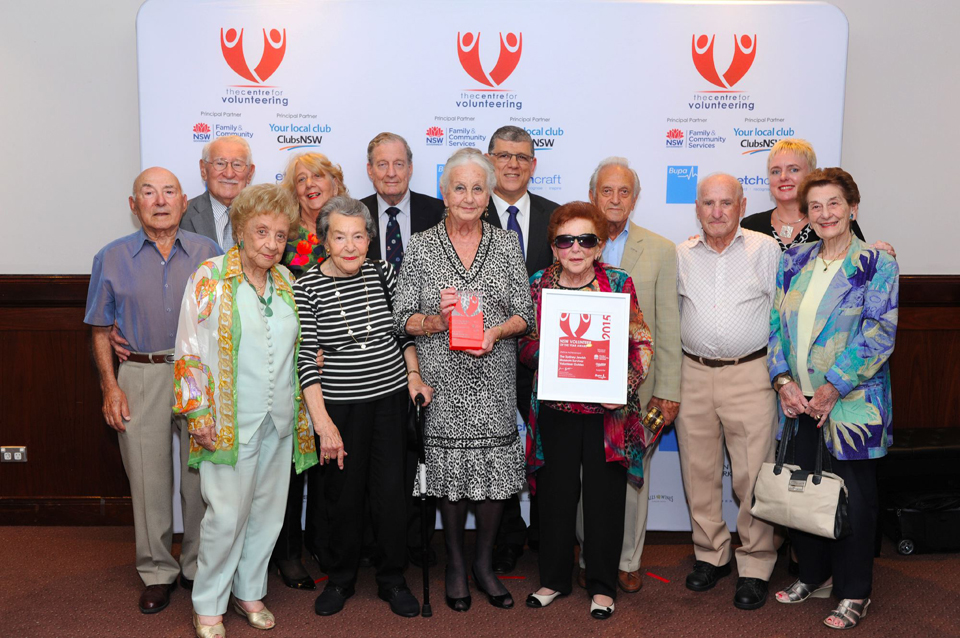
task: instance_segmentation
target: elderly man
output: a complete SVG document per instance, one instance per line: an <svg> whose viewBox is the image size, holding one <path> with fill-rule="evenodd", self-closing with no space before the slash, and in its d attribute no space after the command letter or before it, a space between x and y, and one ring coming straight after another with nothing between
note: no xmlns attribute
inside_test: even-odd
<svg viewBox="0 0 960 638"><path fill-rule="evenodd" d="M84 322L92 326L93 350L103 395L103 415L108 425L117 431L121 456L129 480L134 517L138 571L146 587L139 600L140 611L148 614L164 610L180 573L182 585L190 589L196 568L200 523L204 512L198 472L188 469L189 437L184 421L173 414L173 352L180 305L188 278L202 261L221 253L218 245L206 238L177 228L187 203L176 176L162 168L149 168L137 177L128 205L141 224L141 230L108 244L94 258ZM172 440L173 428L180 428L180 470L181 500L185 529L179 565L171 553L173 526L173 475ZM114 324L133 350L115 373L110 334Z"/></svg>
<svg viewBox="0 0 960 638"><path fill-rule="evenodd" d="M747 205L739 181L730 175L716 174L699 183L695 208L702 230L701 235L678 246L678 285L682 347L681 390L683 396L676 427L683 480L692 523L696 562L686 581L687 588L697 592L711 589L720 578L731 574L731 536L722 517L721 481L724 464L724 443L730 460L733 488L740 505L736 524L742 545L735 551L739 576L733 603L739 609L758 609L766 602L768 581L776 560L773 527L750 514L754 485L762 463L773 458L776 412L775 394L769 382L766 357L771 307L775 292L775 276L780 257L779 245L770 236L740 228L739 223Z"/></svg>
<svg viewBox="0 0 960 638"><path fill-rule="evenodd" d="M557 203L528 192L528 185L537 165L532 136L522 128L508 125L497 129L490 138L487 155L495 167L497 182L490 199L485 219L492 225L516 232L525 260L528 276L552 264L552 252L547 240L547 228L551 214L558 207ZM527 529L521 514L518 496L512 496L506 503L498 534L493 562L494 570L501 574L511 572L522 553L527 537ZM517 363L517 408L525 422L528 418L532 388L533 371ZM532 497L530 540L532 547L537 545L537 531L536 500Z"/></svg>
<svg viewBox="0 0 960 638"><path fill-rule="evenodd" d="M600 162L590 178L589 199L603 212L608 221L608 239L603 252L603 261L627 271L633 279L640 307L653 334L654 356L647 376L639 390L641 402L647 410L655 407L661 410L666 425L672 423L678 413L680 396L680 362L681 356L677 294L676 248L673 242L629 221L639 197L640 185L638 176L624 157L609 157ZM640 566L646 531L651 463L656 445L649 445L643 459L644 484L640 490L628 483L626 498L624 532L617 585L626 593L638 592L642 586ZM585 587L585 571L581 569L580 580ZM577 534L582 540L582 520Z"/></svg>
<svg viewBox="0 0 960 638"><path fill-rule="evenodd" d="M250 146L245 139L235 135L219 137L204 146L199 164L201 176L207 188L206 192L190 200L180 226L185 230L208 237L216 242L224 252L234 245L229 217L229 207L234 199L251 181L255 171Z"/></svg>

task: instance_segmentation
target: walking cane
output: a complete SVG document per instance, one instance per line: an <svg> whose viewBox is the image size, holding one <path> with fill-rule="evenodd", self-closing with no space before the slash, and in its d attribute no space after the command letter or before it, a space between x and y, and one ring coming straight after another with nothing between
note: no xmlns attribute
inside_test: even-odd
<svg viewBox="0 0 960 638"><path fill-rule="evenodd" d="M420 614L424 617L432 617L432 609L429 597L429 542L426 497L427 493L425 454L424 431L424 406L425 398L422 394L418 394L415 399L416 411L416 422L417 438L419 443L417 472L421 513L421 555L423 575L423 601Z"/></svg>

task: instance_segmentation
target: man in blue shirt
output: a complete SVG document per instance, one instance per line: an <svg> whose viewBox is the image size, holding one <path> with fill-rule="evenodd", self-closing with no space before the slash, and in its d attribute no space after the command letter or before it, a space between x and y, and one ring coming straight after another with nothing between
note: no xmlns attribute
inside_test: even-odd
<svg viewBox="0 0 960 638"><path fill-rule="evenodd" d="M166 607L180 573L183 586L190 588L196 569L200 524L204 509L199 488L199 473L188 469L189 435L184 422L173 414L173 353L180 305L188 279L202 261L222 253L212 240L178 228L187 203L177 178L164 168L149 168L136 178L129 204L142 229L108 244L94 258L84 322L92 327L93 351L103 394L103 412L106 423L118 433L120 452L130 484L136 539L137 569L146 587L138 603L142 613L157 613ZM172 435L174 426L181 429L181 499L184 527L180 566L171 554L173 527L173 472ZM110 337L114 324L132 351L116 375Z"/></svg>

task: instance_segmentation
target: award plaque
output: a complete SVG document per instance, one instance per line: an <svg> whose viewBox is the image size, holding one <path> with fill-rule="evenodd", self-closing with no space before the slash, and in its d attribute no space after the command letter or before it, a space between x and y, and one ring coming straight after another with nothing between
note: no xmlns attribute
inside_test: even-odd
<svg viewBox="0 0 960 638"><path fill-rule="evenodd" d="M482 308L483 292L463 290L457 292L458 296L458 301L449 320L449 350L467 350L480 349L483 343L484 333L484 324Z"/></svg>

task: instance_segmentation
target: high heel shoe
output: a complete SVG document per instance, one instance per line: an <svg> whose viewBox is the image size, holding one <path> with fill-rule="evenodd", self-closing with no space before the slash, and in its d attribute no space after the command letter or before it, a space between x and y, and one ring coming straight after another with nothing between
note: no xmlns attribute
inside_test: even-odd
<svg viewBox="0 0 960 638"><path fill-rule="evenodd" d="M470 609L472 602L472 597L468 594L466 597L455 598L445 595L446 604L453 610L459 612L465 612Z"/></svg>
<svg viewBox="0 0 960 638"><path fill-rule="evenodd" d="M567 595L555 590L554 594L543 595L535 593L529 594L526 600L526 604L528 607L537 609L546 607L552 603L556 598L565 596Z"/></svg>
<svg viewBox="0 0 960 638"><path fill-rule="evenodd" d="M234 610L237 614L246 618L249 625L257 629L266 630L273 629L276 625L276 621L274 616L265 606L261 611L251 612L243 608L238 599L231 595L231 603Z"/></svg>
<svg viewBox="0 0 960 638"><path fill-rule="evenodd" d="M196 612L194 611L192 615L192 620L197 638L225 638L225 629L222 621L214 625L202 625Z"/></svg>
<svg viewBox="0 0 960 638"><path fill-rule="evenodd" d="M478 590L487 596L490 604L495 607L505 609L510 609L514 606L514 602L509 591L501 595L494 595L486 591L479 579L474 568L472 571L474 582Z"/></svg>
<svg viewBox="0 0 960 638"><path fill-rule="evenodd" d="M285 585L290 588L304 590L315 590L316 586L315 582L299 560L278 560L273 563ZM287 575L290 571L295 572L293 575Z"/></svg>

